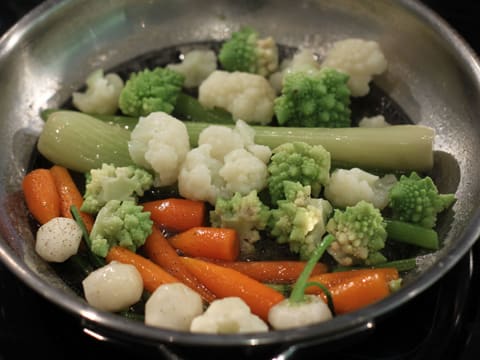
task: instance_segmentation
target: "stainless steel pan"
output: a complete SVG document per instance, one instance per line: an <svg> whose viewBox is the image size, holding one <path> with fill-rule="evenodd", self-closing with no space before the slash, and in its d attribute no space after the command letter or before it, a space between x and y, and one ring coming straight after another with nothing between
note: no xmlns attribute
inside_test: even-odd
<svg viewBox="0 0 480 360"><path fill-rule="evenodd" d="M0 258L20 279L46 298L77 317L90 333L162 348L178 349L195 347L200 352L207 349L242 349L237 354L264 353L286 349L291 345L300 346L330 342L374 326L376 319L391 312L422 292L438 280L469 250L480 234L480 167L477 160L480 153L480 63L468 47L445 22L419 3L408 0L389 1L385 0L309 0L207 1L181 0L55 1L51 0L41 5L16 24L0 41L0 147ZM20 186L42 125L38 114L42 108L59 106L65 102L73 91L82 85L87 74L98 66L107 70L141 54L173 45L209 40L222 40L243 24L249 24L264 34L273 35L279 43L289 46L309 45L321 55L330 42L347 37L362 37L379 41L389 61L389 71L374 81L393 98L415 123L434 127L437 133L435 144L435 176L441 179L439 187L442 192L456 191L458 199L452 210L443 216L439 231L444 247L433 256L425 256L419 263L419 270L409 274L402 290L383 301L357 312L341 316L323 324L285 331L277 331L259 335L210 336L175 332L147 327L112 314L96 311L72 291L33 250L34 239L23 202Z"/></svg>

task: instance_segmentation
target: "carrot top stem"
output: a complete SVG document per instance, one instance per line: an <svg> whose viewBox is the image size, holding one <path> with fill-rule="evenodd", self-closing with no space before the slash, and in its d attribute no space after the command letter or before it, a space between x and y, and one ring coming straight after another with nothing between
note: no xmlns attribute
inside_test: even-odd
<svg viewBox="0 0 480 360"><path fill-rule="evenodd" d="M334 235L328 234L322 239L321 242L313 252L312 255L307 262L304 269L295 283L291 294L288 300L293 303L299 303L304 301L305 291L308 284L308 280L312 271L313 271L315 265L320 259L326 250L335 239Z"/></svg>
<svg viewBox="0 0 480 360"><path fill-rule="evenodd" d="M104 265L105 265L105 261L95 254L91 252L91 240L88 231L81 215L78 209L75 205L71 205L70 210L71 213L73 218L77 223L79 225L83 235L83 237L88 249L88 255L95 267L100 267Z"/></svg>

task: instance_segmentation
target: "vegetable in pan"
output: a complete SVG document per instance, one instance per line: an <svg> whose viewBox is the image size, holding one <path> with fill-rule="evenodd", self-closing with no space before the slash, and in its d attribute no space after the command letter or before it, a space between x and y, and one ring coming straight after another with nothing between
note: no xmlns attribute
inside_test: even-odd
<svg viewBox="0 0 480 360"><path fill-rule="evenodd" d="M123 314L140 313L147 325L185 331L219 334L258 332L295 327L320 322L371 305L402 287L402 274L416 265L415 257L404 257L414 251L435 251L441 246L435 228L438 215L454 204L455 194L440 194L428 172L433 168L434 129L420 125L354 126L351 99L368 94L373 77L386 71L387 63L377 43L361 39L348 39L334 43L323 57L317 57L311 49L301 49L278 67L278 45L270 38L262 39L255 30L245 27L221 45L217 60L211 48L184 54L183 61L123 75L125 84L119 96L117 112L101 110L101 96L91 89L85 92L94 97L95 108L53 109L44 112L45 125L38 140L38 152L53 166L29 171L22 184L28 209L38 224L49 224L55 245L62 243L64 217L74 217L80 229L72 239L75 246L82 232L85 243L60 253L61 257L48 257L58 252L44 241L42 227L38 232L39 255L52 262L60 261L81 268L81 290L92 307ZM87 87L105 86L98 71L95 84L89 76ZM101 284L101 277L109 277L110 284Z"/></svg>
<svg viewBox="0 0 480 360"><path fill-rule="evenodd" d="M314 72L297 72L286 75L283 80L282 94L274 100L274 111L280 125L288 126L307 127L348 127L351 125L350 94L347 84L349 76L334 69L325 68Z"/></svg>
<svg viewBox="0 0 480 360"><path fill-rule="evenodd" d="M238 31L234 32L231 37L224 42L220 50L218 57L220 62L224 69L230 72L238 71L252 73L266 76L275 71L278 66L278 51L276 43L272 37L261 38L256 30L250 27L244 27Z"/></svg>

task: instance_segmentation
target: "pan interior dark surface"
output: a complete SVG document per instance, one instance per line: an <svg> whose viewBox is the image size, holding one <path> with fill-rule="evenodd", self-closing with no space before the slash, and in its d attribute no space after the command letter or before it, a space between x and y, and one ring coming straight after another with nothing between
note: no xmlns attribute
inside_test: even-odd
<svg viewBox="0 0 480 360"><path fill-rule="evenodd" d="M252 345L305 340L316 338L321 342L344 336L350 332L367 327L370 320L389 311L410 300L435 282L465 254L478 236L479 170L475 160L479 151L479 126L475 120L479 110L479 64L467 47L437 18L417 3L409 1L390 2L386 1L340 1L336 2L306 1L294 5L287 1L230 2L209 1L199 8L188 2L125 2L122 7L115 3L66 1L59 3L52 1L43 5L22 21L3 38L0 47L0 69L5 97L0 100L4 112L0 142L7 149L0 161L1 178L0 197L2 202L0 254L6 265L30 286L47 298L75 314L84 317L86 325L103 330L114 330L123 338L135 337L144 341L176 342L180 344L215 345ZM390 62L388 74L379 78L377 83L405 112L413 122L432 126L437 130L436 149L439 177L447 180L439 186L443 190L457 189L458 201L439 230L445 246L435 257L425 257L421 274L412 274L413 280L403 290L383 302L354 314L338 318L322 327L313 327L255 337L243 336L222 337L194 336L152 329L92 310L70 290L51 268L38 259L32 249L33 240L25 210L21 205L20 180L26 168L42 123L38 116L38 110L63 104L92 69L97 67L112 68L142 53L189 41L221 40L242 23L248 23L266 34L274 34L278 41L288 46L310 45L320 53L334 40L355 35L380 41Z"/></svg>

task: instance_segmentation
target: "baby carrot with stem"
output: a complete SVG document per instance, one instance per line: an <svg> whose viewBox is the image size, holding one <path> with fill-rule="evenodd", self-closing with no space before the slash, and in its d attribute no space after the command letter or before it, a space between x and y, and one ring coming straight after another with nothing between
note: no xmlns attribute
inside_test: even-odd
<svg viewBox="0 0 480 360"><path fill-rule="evenodd" d="M198 280L196 276L189 271L174 248L170 244L159 229L153 226L151 235L148 236L143 247L146 256L155 263L159 265L169 273L177 278L192 289L198 292L204 300L210 302L214 300L215 296L203 283Z"/></svg>
<svg viewBox="0 0 480 360"><path fill-rule="evenodd" d="M194 227L168 238L173 247L181 251L186 255L192 257L201 257L222 260L233 261L238 258L240 251L240 242L237 233L234 229L226 228L202 227Z"/></svg>
<svg viewBox="0 0 480 360"><path fill-rule="evenodd" d="M303 261L285 260L257 261L232 261L208 260L222 266L236 270L257 280L264 283L285 284L290 284L295 282L302 272L307 262ZM316 263L312 271L311 276L325 273L327 270L327 266L322 263Z"/></svg>
<svg viewBox="0 0 480 360"><path fill-rule="evenodd" d="M139 272L141 276L146 290L151 293L156 290L156 288L163 284L179 282L181 281L179 280L166 271L161 267L150 260L132 251L120 246L112 246L110 249L105 259L108 263L112 261L116 261L127 264L131 264L135 266Z"/></svg>
<svg viewBox="0 0 480 360"><path fill-rule="evenodd" d="M22 181L22 188L24 195L25 201L30 212L33 216L40 224L44 224L55 217L59 217L61 213L60 208L60 198L52 175L48 169L38 168L26 174Z"/></svg>
<svg viewBox="0 0 480 360"><path fill-rule="evenodd" d="M70 210L72 205L75 205L79 210L83 202L83 198L81 193L70 174L67 168L59 165L55 165L50 168L50 171L54 179L58 193L60 197L60 206L61 216L71 218L73 217ZM93 226L94 220L93 216L89 214L80 211L80 215L89 233Z"/></svg>
<svg viewBox="0 0 480 360"><path fill-rule="evenodd" d="M387 281L395 280L399 278L399 273L396 268L390 267L392 268L366 268L354 270L342 271L313 275L310 277L309 281L314 282L318 282L323 284L328 287L332 287L336 286L345 282L349 279L355 277L362 276L366 276L376 274L380 274L385 277ZM316 292L320 293L321 292L313 287L309 287L306 291L315 293Z"/></svg>
<svg viewBox="0 0 480 360"><path fill-rule="evenodd" d="M206 261L194 258L182 257L182 260L189 270L213 292L218 298L222 298L234 296L242 298L250 308L252 312L264 320L268 322L268 313L271 307L284 299L282 294L268 286L250 277L235 270L231 269Z"/></svg>
<svg viewBox="0 0 480 360"><path fill-rule="evenodd" d="M323 284L330 292L336 313L341 314L353 311L369 305L384 298L390 294L389 282L399 278L398 271L393 268L376 268L374 269L365 269L323 274L311 277L310 280ZM313 294L320 294L325 299L324 295L319 290L314 287L307 287L306 293Z"/></svg>

